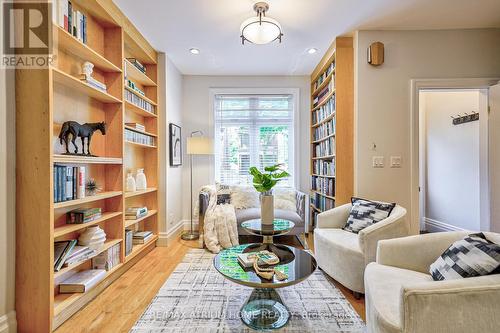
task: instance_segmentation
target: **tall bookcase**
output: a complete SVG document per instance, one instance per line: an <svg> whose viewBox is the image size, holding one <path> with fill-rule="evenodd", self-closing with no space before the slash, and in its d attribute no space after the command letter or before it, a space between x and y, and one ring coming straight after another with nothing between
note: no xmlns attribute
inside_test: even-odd
<svg viewBox="0 0 500 333"><path fill-rule="evenodd" d="M159 168L158 149L158 125L163 116L159 114L158 95L157 53L111 0L72 0L72 6L87 16L87 43L84 44L54 22L53 27L54 46L57 52L57 61L51 68L34 70L16 69L17 208L16 253L16 312L19 332L51 332L97 295L155 246L158 235L158 172ZM120 243L119 264L108 270L105 279L86 293L61 294L58 290L59 283L77 272L91 268L91 258L54 272L54 241L78 238L79 234L92 225L98 225L106 232L106 242L96 255ZM68 201L54 202L54 165L85 166L88 179L93 177L102 190L96 195ZM105 121L106 135L95 132L90 146L95 157L64 155L64 148L59 142L58 136L62 123L70 120L85 123ZM66 224L66 213L74 209L96 207L102 208L102 217L88 224ZM134 245L130 254L125 254L125 229L153 231L154 237L144 244ZM139 168L144 169L148 183L147 191L125 192L125 178L128 172L136 173ZM99 90L81 80L82 65L86 60L94 63L93 77L107 86L106 91ZM136 206L148 206L148 216L135 220L125 220L125 209ZM128 131L151 138L150 144L138 143L129 140ZM149 103L149 111L129 100L131 95ZM135 58L146 67L145 73L131 63L128 58ZM140 94L126 83L125 78L131 80L145 95ZM140 123L145 127L140 130L125 124Z"/></svg>
<svg viewBox="0 0 500 333"><path fill-rule="evenodd" d="M311 160L310 164L311 182L311 220L315 227L317 214L334 207L349 202L353 193L353 105L354 101L353 46L352 37L337 37L311 75Z"/></svg>

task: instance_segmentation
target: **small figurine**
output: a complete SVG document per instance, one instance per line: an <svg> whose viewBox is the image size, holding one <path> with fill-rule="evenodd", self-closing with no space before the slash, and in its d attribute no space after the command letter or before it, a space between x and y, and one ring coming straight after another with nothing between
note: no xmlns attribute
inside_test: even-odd
<svg viewBox="0 0 500 333"><path fill-rule="evenodd" d="M87 80L91 79L92 78L91 76L93 72L94 64L90 62L86 61L83 65L82 68L83 74Z"/></svg>
<svg viewBox="0 0 500 333"><path fill-rule="evenodd" d="M106 125L104 122L96 123L86 123L82 125L74 121L68 121L63 123L59 136L60 142L61 144L65 143L66 147L66 154L70 155L84 155L93 156L90 151L90 147L91 139L93 134L96 130L100 130L102 135L106 135ZM80 154L78 152L78 147L76 144L76 140L77 136L81 138L82 146L82 153ZM73 154L69 152L69 140L70 136L75 149ZM85 138L87 138L87 153L85 153Z"/></svg>

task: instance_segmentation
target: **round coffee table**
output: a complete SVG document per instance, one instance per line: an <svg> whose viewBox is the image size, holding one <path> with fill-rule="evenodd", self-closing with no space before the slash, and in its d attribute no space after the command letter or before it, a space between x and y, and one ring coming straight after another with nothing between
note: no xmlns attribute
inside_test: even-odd
<svg viewBox="0 0 500 333"><path fill-rule="evenodd" d="M251 328L258 330L264 330L277 329L286 325L290 317L290 313L275 289L294 285L306 279L314 272L317 267L316 259L309 253L303 250L288 246L282 245L274 245L282 251L280 258L280 264L273 266L278 270L288 275L287 280L279 281L274 275L273 280L267 280L258 276L252 268L243 268L238 262L237 258L238 254L244 253L247 248L256 244L246 244L223 250L215 256L213 263L216 270L226 278L238 284L255 288L246 302L241 309L241 318L244 323Z"/></svg>

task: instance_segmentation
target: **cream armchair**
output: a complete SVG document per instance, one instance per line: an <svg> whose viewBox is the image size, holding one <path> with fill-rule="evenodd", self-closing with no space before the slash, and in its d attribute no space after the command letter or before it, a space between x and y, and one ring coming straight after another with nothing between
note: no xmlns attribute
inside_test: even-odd
<svg viewBox="0 0 500 333"><path fill-rule="evenodd" d="M434 281L429 273L429 267L451 244L473 232L447 232L430 234L380 241L378 245L377 261L368 265L365 272L366 302L366 316L369 333L409 332L416 333L478 332L487 333L500 332L500 321L497 316L500 312L500 274L480 277L442 281ZM500 240L500 234L484 233L493 242Z"/></svg>
<svg viewBox="0 0 500 333"><path fill-rule="evenodd" d="M375 261L377 244L378 240L408 236L409 228L406 218L406 210L398 205L394 208L389 217L369 227L362 230L357 234L342 229L346 224L352 204L346 204L320 214L317 218L317 226L314 232L314 247L316 259L320 268L334 279L354 292L357 298L364 293L364 270L368 263Z"/></svg>

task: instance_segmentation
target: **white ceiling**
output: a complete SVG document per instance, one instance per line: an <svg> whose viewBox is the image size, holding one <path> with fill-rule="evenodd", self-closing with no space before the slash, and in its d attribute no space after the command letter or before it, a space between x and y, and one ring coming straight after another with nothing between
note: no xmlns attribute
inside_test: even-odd
<svg viewBox="0 0 500 333"><path fill-rule="evenodd" d="M284 35L282 45L276 42L266 45L241 44L239 33L240 23L254 14L252 7L257 0L114 0L118 5L156 49L166 53L183 74L194 75L309 75L335 36L348 33L357 29L444 29L500 27L500 0L268 0L270 7L269 16L278 20L283 28ZM201 54L195 56L189 53L191 47L200 48ZM313 55L307 54L306 50L311 47L319 48L319 52Z"/></svg>

